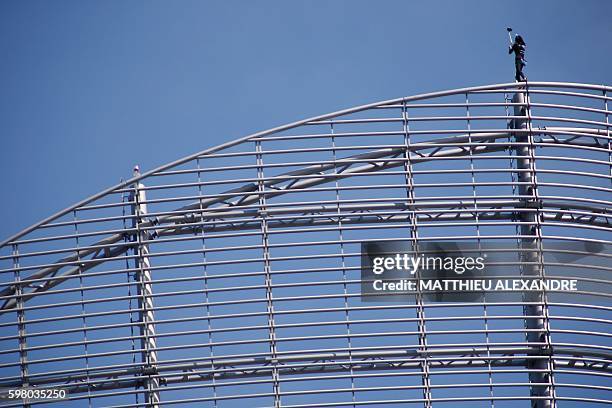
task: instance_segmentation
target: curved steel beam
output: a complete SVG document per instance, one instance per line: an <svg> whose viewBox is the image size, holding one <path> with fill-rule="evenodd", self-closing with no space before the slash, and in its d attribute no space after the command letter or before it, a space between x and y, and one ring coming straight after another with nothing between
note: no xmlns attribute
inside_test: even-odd
<svg viewBox="0 0 612 408"><path fill-rule="evenodd" d="M520 91L524 84L514 82L510 83L496 84L434 92L376 102L306 119L255 133L229 142L212 147L163 165L97 193L40 221L0 242L0 248L7 245L39 227L52 221L78 208L115 191L126 187L157 173L177 166L205 155L260 137L290 129L313 122L324 120L381 106L400 103L407 103L420 100L459 94L482 91L504 91L511 92ZM536 87L563 88L570 88L585 89L612 92L612 87L602 85L556 82L529 82L529 86Z"/></svg>

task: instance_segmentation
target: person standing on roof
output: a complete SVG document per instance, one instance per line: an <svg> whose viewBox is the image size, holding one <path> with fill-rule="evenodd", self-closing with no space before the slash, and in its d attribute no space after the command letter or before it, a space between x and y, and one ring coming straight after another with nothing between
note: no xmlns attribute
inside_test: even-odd
<svg viewBox="0 0 612 408"><path fill-rule="evenodd" d="M526 81L527 79L523 72L523 68L526 66L525 55L526 45L524 40L520 35L516 35L513 44L509 48L509 54L514 52L515 56L515 78L517 82Z"/></svg>

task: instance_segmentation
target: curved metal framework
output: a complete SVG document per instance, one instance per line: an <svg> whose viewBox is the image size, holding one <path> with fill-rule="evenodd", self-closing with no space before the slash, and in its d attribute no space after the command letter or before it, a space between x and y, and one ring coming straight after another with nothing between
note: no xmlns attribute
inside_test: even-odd
<svg viewBox="0 0 612 408"><path fill-rule="evenodd" d="M612 244L612 145L609 103L612 87L581 84L532 82L490 85L407 97L357 107L261 132L198 153L135 177L66 209L0 243L0 387L63 387L71 393L64 402L26 401L26 405L114 407L168 406L253 407L481 407L530 406L548 407L595 406L612 403L611 254L605 252L564 266L546 259L547 242L557 241L604 245ZM581 291L574 293L542 293L519 302L429 303L418 297L416 303L362 303L359 294L359 243L368 240L494 240L512 242L530 240L538 246L531 259L517 258L515 265L525 273L576 277ZM8 401L1 406L22 406Z"/></svg>

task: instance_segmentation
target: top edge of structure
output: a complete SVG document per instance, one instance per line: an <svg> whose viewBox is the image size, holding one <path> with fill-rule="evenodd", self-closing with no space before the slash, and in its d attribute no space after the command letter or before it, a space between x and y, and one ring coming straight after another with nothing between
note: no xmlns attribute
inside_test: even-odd
<svg viewBox="0 0 612 408"><path fill-rule="evenodd" d="M419 100L436 98L465 93L471 93L483 91L494 91L505 90L513 92L531 87L548 88L569 88L608 92L612 92L612 87L604 85L599 85L579 83L553 82L533 82L518 82L494 84L454 89L421 94L380 101L337 111L297 121L251 134L198 152L160 166L101 191L70 206L24 229L0 242L0 248L6 247L25 235L35 230L42 225L46 224L80 207L88 204L115 191L126 187L138 181L195 159L201 156L213 153L253 139L301 126L312 122L319 121L362 111L381 106L399 103L404 103Z"/></svg>

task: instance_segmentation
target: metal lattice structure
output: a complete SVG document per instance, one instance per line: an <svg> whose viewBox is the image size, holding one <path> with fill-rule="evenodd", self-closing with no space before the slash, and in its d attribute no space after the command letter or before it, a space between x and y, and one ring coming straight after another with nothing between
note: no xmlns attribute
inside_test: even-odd
<svg viewBox="0 0 612 408"><path fill-rule="evenodd" d="M526 274L556 275L558 265L546 260L546 243L550 240L602 245L612 244L612 145L609 103L612 87L581 84L532 82L475 87L401 98L348 109L261 132L201 152L134 177L58 213L0 243L0 387L63 387L71 394L66 401L25 401L28 406L156 407L193 406L220 407L507 407L528 406L549 407L598 406L612 403L611 255L602 251L591 260L563 265L581 283L578 293L542 293L519 302L429 303L418 297L416 303L362 303L359 292L359 244L365 240L466 240L533 241L539 248L516 264Z"/></svg>

